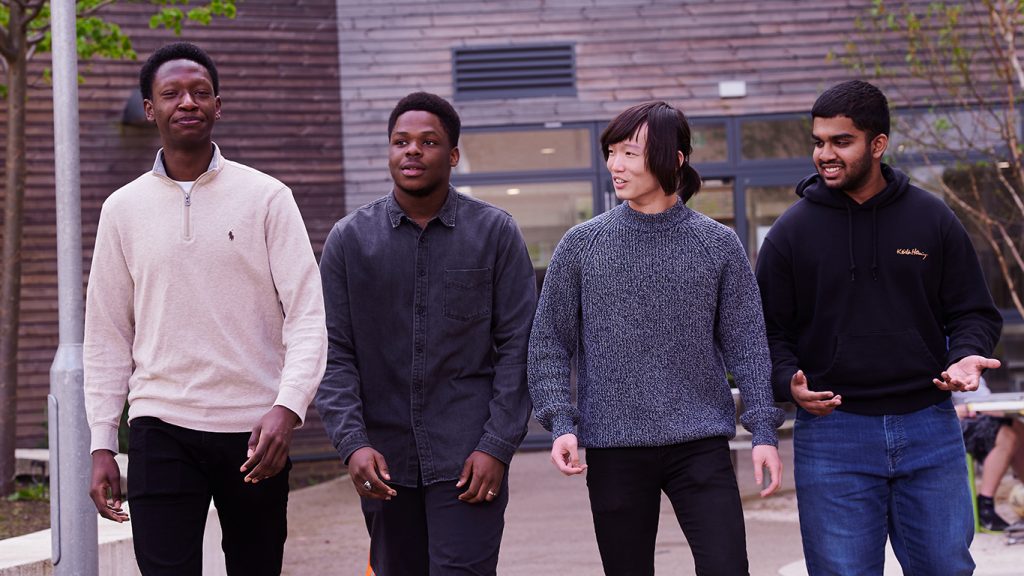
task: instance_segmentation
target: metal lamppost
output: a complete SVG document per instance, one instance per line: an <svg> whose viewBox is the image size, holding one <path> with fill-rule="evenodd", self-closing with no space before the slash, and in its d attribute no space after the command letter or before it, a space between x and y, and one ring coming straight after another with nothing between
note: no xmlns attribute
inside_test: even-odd
<svg viewBox="0 0 1024 576"><path fill-rule="evenodd" d="M76 0L52 0L51 7L52 55L58 267L59 328L59 346L50 372L49 427L52 558L55 576L94 576L98 574L97 514L88 494L91 474L90 435L84 408L82 347L84 331L81 230Z"/></svg>

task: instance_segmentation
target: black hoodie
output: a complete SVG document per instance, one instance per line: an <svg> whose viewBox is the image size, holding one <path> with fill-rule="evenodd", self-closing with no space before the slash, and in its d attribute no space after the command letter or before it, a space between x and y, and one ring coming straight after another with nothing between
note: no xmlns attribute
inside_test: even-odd
<svg viewBox="0 0 1024 576"><path fill-rule="evenodd" d="M886 189L860 205L841 191L828 188L817 173L803 180L796 189L801 198L773 224L759 253L756 267L773 364L773 386L778 400L792 400L789 381L798 368L804 370L811 390L828 390L843 397L840 410L869 415L909 413L937 403L950 396L931 383L947 366L968 355L990 356L1000 334L1002 318L994 306L968 235L954 214L940 198L910 184L906 174L882 164Z"/></svg>

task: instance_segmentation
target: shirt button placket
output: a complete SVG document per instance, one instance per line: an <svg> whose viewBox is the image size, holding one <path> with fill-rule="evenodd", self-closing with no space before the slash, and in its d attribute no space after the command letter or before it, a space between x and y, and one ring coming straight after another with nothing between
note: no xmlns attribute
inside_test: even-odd
<svg viewBox="0 0 1024 576"><path fill-rule="evenodd" d="M413 309L414 314L413 327L413 343L414 353L412 367L411 411L413 430L416 441L422 478L425 483L433 480L433 469L430 449L423 420L424 393L425 351L426 299L428 295L427 268L429 257L425 228L419 235L416 254L416 274Z"/></svg>

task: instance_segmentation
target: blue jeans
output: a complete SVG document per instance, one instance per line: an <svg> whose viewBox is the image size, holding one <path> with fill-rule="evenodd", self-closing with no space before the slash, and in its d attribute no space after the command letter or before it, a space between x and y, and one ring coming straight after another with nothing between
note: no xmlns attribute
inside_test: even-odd
<svg viewBox="0 0 1024 576"><path fill-rule="evenodd" d="M898 415L869 416L837 411L821 418L799 409L794 428L795 473L802 540L809 575L882 575L885 545L887 536L906 576L972 575L975 565L968 549L973 538L973 520L963 440L952 402L948 400L913 413Z"/></svg>

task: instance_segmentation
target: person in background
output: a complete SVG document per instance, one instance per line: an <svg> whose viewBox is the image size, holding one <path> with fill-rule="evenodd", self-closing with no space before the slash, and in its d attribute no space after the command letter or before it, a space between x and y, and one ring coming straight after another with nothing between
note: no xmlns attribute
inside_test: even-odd
<svg viewBox="0 0 1024 576"><path fill-rule="evenodd" d="M970 392L958 392L953 395L960 421L966 449L982 467L976 500L979 524L982 530L988 532L1003 532L1010 524L996 512L994 502L996 492L1008 469L1012 468L1018 479L1024 480L1024 425L1019 418L993 414L980 414L969 410L967 402L982 400L991 394L982 377L977 390Z"/></svg>

